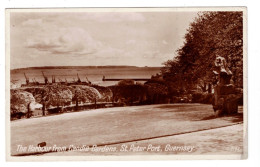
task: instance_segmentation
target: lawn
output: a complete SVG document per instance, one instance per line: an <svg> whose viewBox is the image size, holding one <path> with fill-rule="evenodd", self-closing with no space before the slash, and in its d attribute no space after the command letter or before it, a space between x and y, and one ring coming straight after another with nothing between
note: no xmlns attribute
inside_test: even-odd
<svg viewBox="0 0 260 167"><path fill-rule="evenodd" d="M100 145L121 143L144 139L143 142L144 142L151 138L155 138L157 144L160 144L161 139L156 137L192 132L198 131L230 125L243 121L242 114L227 117L215 118L213 110L211 105L193 104L162 104L158 105L134 106L127 107L107 108L71 113L67 113L60 115L51 116L20 120L14 121L11 122L11 155L18 155L22 153L17 151L17 145L28 146L32 145L37 146L38 143L45 142L52 147L53 145L70 147L69 145L81 146L84 145Z"/></svg>

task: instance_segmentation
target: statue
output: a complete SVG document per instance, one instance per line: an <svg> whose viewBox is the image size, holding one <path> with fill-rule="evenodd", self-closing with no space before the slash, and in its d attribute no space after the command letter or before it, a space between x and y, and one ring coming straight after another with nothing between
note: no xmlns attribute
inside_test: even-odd
<svg viewBox="0 0 260 167"><path fill-rule="evenodd" d="M238 105L236 93L234 85L230 83L230 81L232 77L232 73L229 69L226 61L224 57L217 55L216 57L215 64L216 70L212 72L214 72L217 76L218 74L218 81L216 85L214 87L214 93L213 108L217 116L232 114L237 113L238 109Z"/></svg>
<svg viewBox="0 0 260 167"><path fill-rule="evenodd" d="M217 70L218 71L212 71L219 76L219 84L223 85L228 84L230 84L230 80L232 76L232 72L229 69L227 65L227 63L224 57L222 57L218 55L217 56L215 62L215 66Z"/></svg>

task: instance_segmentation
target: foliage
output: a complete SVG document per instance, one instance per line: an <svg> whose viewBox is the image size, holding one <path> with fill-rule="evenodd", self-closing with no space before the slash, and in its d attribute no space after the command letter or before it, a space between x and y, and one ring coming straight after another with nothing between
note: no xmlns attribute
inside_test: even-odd
<svg viewBox="0 0 260 167"><path fill-rule="evenodd" d="M121 80L118 82L118 86L132 85L136 84L135 83L135 81L134 80L126 79L125 80Z"/></svg>
<svg viewBox="0 0 260 167"><path fill-rule="evenodd" d="M213 98L213 94L203 93L195 93L193 94L192 95L192 102L196 103L211 104L212 104L213 100L212 102Z"/></svg>
<svg viewBox="0 0 260 167"><path fill-rule="evenodd" d="M69 104L72 100L72 89L71 87L59 84L55 84L51 85L47 85L44 87L45 91L43 95L43 99L45 102L47 107L48 106L62 106L66 104Z"/></svg>
<svg viewBox="0 0 260 167"><path fill-rule="evenodd" d="M81 101L85 103L86 102L94 102L101 98L102 96L97 89L96 89L92 87L80 85L74 85L76 86L72 86L73 90L72 88L73 100L76 100Z"/></svg>
<svg viewBox="0 0 260 167"><path fill-rule="evenodd" d="M11 110L10 109L11 113L11 114L20 113L18 112L27 113L28 111L28 107L29 103L35 102L35 100L32 94L28 92L21 90L11 90L10 94L11 96L10 103L11 101L11 108L10 106Z"/></svg>
<svg viewBox="0 0 260 167"><path fill-rule="evenodd" d="M46 92L47 90L42 87L26 87L25 89L21 89L23 90L31 93L34 97L36 102L41 103L42 103L44 96L46 96Z"/></svg>
<svg viewBox="0 0 260 167"><path fill-rule="evenodd" d="M147 93L149 96L158 95L167 95L168 93L168 88L163 81L153 80L151 80L145 83L145 87L147 88Z"/></svg>
<svg viewBox="0 0 260 167"><path fill-rule="evenodd" d="M120 85L110 86L110 90L111 89L113 93L113 97L114 101L117 101L119 99L125 99L127 103L131 103L135 101L139 101L145 96L146 92L146 88L142 85L138 84L133 84L135 85Z"/></svg>
<svg viewBox="0 0 260 167"><path fill-rule="evenodd" d="M93 88L97 89L100 94L101 94L101 99L100 97L99 101L111 101L113 94L110 88L96 85L95 85L91 87L93 87Z"/></svg>
<svg viewBox="0 0 260 167"><path fill-rule="evenodd" d="M178 55L172 60L165 62L161 71L165 79L174 83L178 89L184 88L185 89L193 89L199 85L203 88L205 88L205 83L215 83L215 77L213 73L214 65L214 61L217 55L225 57L229 67L233 74L233 80L235 85L239 87L243 87L243 17L242 12L203 12L198 14L197 18L190 25L185 36L185 40L184 44L177 52Z"/></svg>

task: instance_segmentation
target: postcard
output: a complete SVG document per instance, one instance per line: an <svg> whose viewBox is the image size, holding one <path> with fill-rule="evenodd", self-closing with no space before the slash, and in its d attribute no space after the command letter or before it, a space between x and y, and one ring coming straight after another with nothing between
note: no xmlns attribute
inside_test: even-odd
<svg viewBox="0 0 260 167"><path fill-rule="evenodd" d="M74 8L6 9L6 153L7 161L53 161L66 160L70 161L85 160L166 160L189 159L247 159L247 9L243 7L231 7L185 8Z"/></svg>

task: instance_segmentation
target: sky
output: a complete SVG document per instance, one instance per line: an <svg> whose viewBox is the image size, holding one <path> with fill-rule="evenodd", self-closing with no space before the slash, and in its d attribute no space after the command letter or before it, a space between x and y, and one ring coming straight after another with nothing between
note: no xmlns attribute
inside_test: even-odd
<svg viewBox="0 0 260 167"><path fill-rule="evenodd" d="M195 12L176 12L65 12L41 12L14 12L10 14L10 56L11 60L10 69L29 67L46 66L92 66L115 65L126 65L143 67L144 66L162 66L162 63L176 56L176 50L182 46L184 41L184 36L190 24L198 14Z"/></svg>

